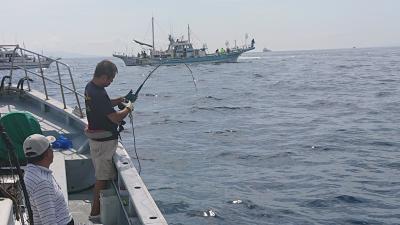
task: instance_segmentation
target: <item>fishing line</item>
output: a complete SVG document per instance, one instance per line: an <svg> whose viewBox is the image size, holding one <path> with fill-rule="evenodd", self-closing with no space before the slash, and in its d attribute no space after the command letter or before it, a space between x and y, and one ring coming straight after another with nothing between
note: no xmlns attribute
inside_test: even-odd
<svg viewBox="0 0 400 225"><path fill-rule="evenodd" d="M129 115L132 130L132 134L134 142L134 150L138 163L138 167L139 171L138 172L140 176L141 173L141 165L137 151L136 146L136 142L135 131L134 127L133 118L132 112L130 112Z"/></svg>
<svg viewBox="0 0 400 225"><path fill-rule="evenodd" d="M141 165L139 157L137 152L136 143L135 131L134 127L133 118L132 112L129 112L129 117L131 125L132 130L132 134L134 142L134 150L138 164L138 173L140 176L141 172ZM149 78L162 64L159 64L150 72L142 83L136 91L132 98L132 103L135 102L138 97L138 95L140 91L145 83Z"/></svg>
<svg viewBox="0 0 400 225"><path fill-rule="evenodd" d="M192 79L197 93L198 88L197 90L197 88L196 81L193 75L193 73L189 66L185 63L184 64L188 69L189 70L192 77Z"/></svg>
<svg viewBox="0 0 400 225"><path fill-rule="evenodd" d="M136 140L134 127L133 118L132 112L129 112L129 117L131 125L132 130L132 134L134 142L134 150L138 164L138 170L139 176L141 173L141 166L139 157L137 151L136 144ZM165 62L159 64L147 75L145 79L133 95L132 99L132 103L133 103L137 100L139 93L143 86L150 77L161 65L165 64ZM185 63L184 63L190 72L196 91L197 93L197 88L196 81L193 75L193 73L189 66Z"/></svg>

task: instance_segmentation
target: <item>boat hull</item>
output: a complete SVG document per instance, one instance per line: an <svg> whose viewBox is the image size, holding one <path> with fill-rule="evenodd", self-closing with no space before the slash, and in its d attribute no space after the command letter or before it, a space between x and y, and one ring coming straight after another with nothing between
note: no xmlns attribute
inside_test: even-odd
<svg viewBox="0 0 400 225"><path fill-rule="evenodd" d="M155 65L160 65L158 64L167 65L187 64L208 63L233 63L237 62L239 56L243 53L254 49L254 47L242 49L228 53L222 54L208 54L204 56L193 57L179 58L143 58L132 56L122 55L118 55L114 54L113 56L119 58L123 60L126 66L132 66Z"/></svg>
<svg viewBox="0 0 400 225"><path fill-rule="evenodd" d="M41 62L40 64L37 62L14 62L12 68L13 69L20 69L24 68L25 69L42 68L49 68L50 65L53 61L48 60L48 61ZM11 63L9 62L0 62L0 70L10 70L11 68Z"/></svg>
<svg viewBox="0 0 400 225"><path fill-rule="evenodd" d="M113 56L119 58L123 60L126 66L137 66L146 65L150 65L150 59L148 58L141 58L133 56L121 55L117 54L113 54Z"/></svg>

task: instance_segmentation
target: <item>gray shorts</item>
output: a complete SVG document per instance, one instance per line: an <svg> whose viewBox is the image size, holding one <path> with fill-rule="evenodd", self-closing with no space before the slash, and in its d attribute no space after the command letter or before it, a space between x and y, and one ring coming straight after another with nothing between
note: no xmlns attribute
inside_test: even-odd
<svg viewBox="0 0 400 225"><path fill-rule="evenodd" d="M89 139L89 143L91 156L92 160L95 170L95 174L96 180L111 180L115 178L116 172L113 162L113 155L115 154L118 144L118 140L113 140L101 142Z"/></svg>

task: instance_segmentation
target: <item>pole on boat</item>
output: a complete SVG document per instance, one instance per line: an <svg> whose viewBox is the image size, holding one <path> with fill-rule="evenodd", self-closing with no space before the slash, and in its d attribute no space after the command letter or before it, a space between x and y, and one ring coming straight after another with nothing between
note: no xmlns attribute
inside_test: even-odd
<svg viewBox="0 0 400 225"><path fill-rule="evenodd" d="M152 45L153 49L152 47L153 51L153 55L155 51L154 38L154 17L152 17Z"/></svg>
<svg viewBox="0 0 400 225"><path fill-rule="evenodd" d="M188 23L188 41L190 44L190 28Z"/></svg>

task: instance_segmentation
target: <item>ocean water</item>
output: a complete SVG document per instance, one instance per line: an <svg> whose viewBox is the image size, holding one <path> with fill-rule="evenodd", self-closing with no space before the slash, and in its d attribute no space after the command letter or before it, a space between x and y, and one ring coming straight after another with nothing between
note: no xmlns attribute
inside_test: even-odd
<svg viewBox="0 0 400 225"><path fill-rule="evenodd" d="M196 90L189 70L184 65L160 67L145 84L135 105L134 122L137 149L142 167L141 176L170 225L204 225L304 224L400 224L400 48L370 48L360 49L251 53L241 56L238 63L211 65L189 65L196 80ZM152 67L125 67L120 59L110 58L119 67L119 73L107 91L114 97L124 95L131 89L136 90ZM77 86L81 91L91 78L96 64L101 58L87 59L64 59L72 68L77 80ZM128 123L122 135L124 145L134 158L132 130Z"/></svg>

